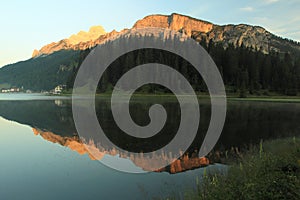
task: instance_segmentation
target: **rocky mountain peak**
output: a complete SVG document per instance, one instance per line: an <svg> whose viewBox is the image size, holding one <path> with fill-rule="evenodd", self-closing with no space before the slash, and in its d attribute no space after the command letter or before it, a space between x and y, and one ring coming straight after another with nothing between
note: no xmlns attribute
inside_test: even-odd
<svg viewBox="0 0 300 200"><path fill-rule="evenodd" d="M43 47L39 51L34 49L33 56L34 57L45 54L49 54L64 49L82 50L93 47L104 42L109 39L112 40L121 34L132 33L130 30L145 28L156 28L165 29L182 32L196 40L198 42L206 42L207 44L211 41L214 43L221 43L226 49L229 45L233 45L236 47L243 45L250 48L259 50L264 53L269 53L270 51L283 52L289 52L291 53L300 51L300 45L296 42L280 38L261 27L243 24L235 25L231 24L227 25L217 25L212 23L176 13L169 15L151 15L147 16L142 19L137 21L131 29L125 29L119 32L113 31L109 33L105 33L104 29L100 26L91 27L88 32L82 31L58 42L54 42Z"/></svg>
<svg viewBox="0 0 300 200"><path fill-rule="evenodd" d="M91 26L88 32L82 31L81 31L76 34L74 34L68 38L69 43L72 45L79 44L77 43L83 42L92 41L98 38L99 38L99 36L104 34L106 33L103 27L101 26Z"/></svg>
<svg viewBox="0 0 300 200"><path fill-rule="evenodd" d="M91 47L85 43L89 43L94 44L97 39L102 36L106 34L105 29L101 26L91 26L88 32L84 31L80 31L76 34L71 35L69 38L61 40L58 42L53 42L47 45L46 45L39 50L34 49L32 56L32 57L36 57L45 54L50 54L56 51L58 51L64 49L75 49L73 50L81 49L85 49L80 47L83 46L87 48Z"/></svg>
<svg viewBox="0 0 300 200"><path fill-rule="evenodd" d="M38 56L39 52L37 49L34 49L33 54L32 52L32 57L34 57Z"/></svg>
<svg viewBox="0 0 300 200"><path fill-rule="evenodd" d="M187 35L191 36L192 32L194 31L198 31L206 33L212 30L214 26L213 24L205 21L200 20L187 16L182 15L175 13L174 13L170 15L151 15L139 20L134 24L133 28L157 27L161 28L165 28L177 31L184 31Z"/></svg>

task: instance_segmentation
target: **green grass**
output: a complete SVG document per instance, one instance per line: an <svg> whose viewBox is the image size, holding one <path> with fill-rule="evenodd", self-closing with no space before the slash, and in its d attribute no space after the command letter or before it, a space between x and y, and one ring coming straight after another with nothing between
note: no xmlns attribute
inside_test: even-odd
<svg viewBox="0 0 300 200"><path fill-rule="evenodd" d="M203 181L200 183L198 182L196 191L187 191L185 194L185 199L254 199L300 199L300 138L289 138L287 139L279 139L260 143L260 144L243 154L242 158L231 164L226 174L215 173L217 174L204 175Z"/></svg>
<svg viewBox="0 0 300 200"><path fill-rule="evenodd" d="M300 103L300 97L292 97L286 96L288 97L277 96L273 96L275 97L254 97L242 98L230 97L226 98L230 101L250 101L267 102L279 102L296 103Z"/></svg>

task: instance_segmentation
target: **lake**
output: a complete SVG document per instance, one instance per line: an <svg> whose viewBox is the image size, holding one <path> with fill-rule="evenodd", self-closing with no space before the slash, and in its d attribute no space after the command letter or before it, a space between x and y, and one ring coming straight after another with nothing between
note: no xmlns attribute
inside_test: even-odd
<svg viewBox="0 0 300 200"><path fill-rule="evenodd" d="M210 101L206 99L199 99L201 116L198 133L192 144L186 153L187 157L180 159L180 166L171 165L161 169L157 172L137 173L128 173L117 171L106 166L99 161L110 162L137 171L145 172L145 167L152 161L143 156L137 157L130 154L122 154L108 144L102 143L96 154L91 154L82 144L75 127L72 115L72 103L69 97L46 96L39 94L0 94L0 157L1 161L0 174L0 199L148 199L170 195L183 198L185 188L195 187L197 176L200 180L204 171L224 170L226 167L222 164L224 160L224 152L237 149L241 151L262 140L294 136L299 136L300 121L300 103L266 102L238 101L228 101L226 122L220 138L213 151L208 155L209 165L196 157L208 126L210 118ZM126 149L129 142L131 151L150 151L173 139L180 121L180 113L176 99L168 97L134 97L131 102L130 109L132 118L138 125L147 125L149 121L148 108L155 103L163 105L168 114L168 119L158 138L154 139L151 143L140 141L132 143L125 137L121 137L120 130L115 123L111 114L109 97L96 97L96 110L99 123L103 129L114 143Z"/></svg>

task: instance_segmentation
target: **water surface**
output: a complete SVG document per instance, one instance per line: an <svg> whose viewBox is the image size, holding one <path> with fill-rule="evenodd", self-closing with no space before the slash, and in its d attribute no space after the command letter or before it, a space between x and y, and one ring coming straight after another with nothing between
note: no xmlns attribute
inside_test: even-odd
<svg viewBox="0 0 300 200"><path fill-rule="evenodd" d="M1 161L0 176L0 194L3 199L121 199L146 199L171 194L181 198L185 187L195 187L197 176L201 177L204 167L193 170L188 170L182 173L170 174L170 168L164 169L162 173L153 172L142 174L133 174L119 172L103 165L98 160L104 159L108 162L115 162L126 167L143 171L143 166L147 165L148 160L142 157L136 158L129 155L121 155L108 145L102 144L98 157L94 157L82 147L72 118L71 99L66 97L51 97L38 94L17 94L8 95L0 94L0 157ZM256 143L263 139L268 139L299 135L300 104L294 103L250 102L229 101L227 117L224 130L213 152L222 151L235 147L242 148L250 144ZM133 120L140 125L149 124L148 109L154 102L164 105L169 117L166 126L162 132L162 141L172 139L172 132L176 131L179 123L180 114L176 100L166 98L144 99L135 98L131 103L130 109ZM104 130L116 138L120 132L114 123L110 113L109 98L97 98L96 107L99 122ZM189 150L190 155L199 149L210 119L210 104L208 100L200 100L201 120L198 135ZM208 166L209 169L223 169L222 165L217 164ZM151 146L151 144L144 144L140 146L136 145L136 149L143 147ZM115 140L121 145L125 145L124 139Z"/></svg>

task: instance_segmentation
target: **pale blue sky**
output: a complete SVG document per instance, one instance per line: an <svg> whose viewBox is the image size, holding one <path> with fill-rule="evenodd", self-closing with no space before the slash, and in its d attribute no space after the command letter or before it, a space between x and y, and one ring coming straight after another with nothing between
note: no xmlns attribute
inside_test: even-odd
<svg viewBox="0 0 300 200"><path fill-rule="evenodd" d="M230 23L235 24L244 23L263 26L268 30L280 36L300 41L300 15L298 14L300 9L300 0L228 0L224 1L216 0L187 0L183 1L175 0L111 0L90 0L82 1L75 0L62 2L62 0L43 1L31 0L25 1L7 0L1 2L0 11L1 15L0 20L1 27L0 48L0 67L7 64L30 58L34 49L39 49L44 45L67 37L82 30L87 31L90 26L101 25L108 31L115 29L120 30L124 28L130 28L136 20L140 19L150 14L169 14L176 12L212 22L218 24L226 24Z"/></svg>

